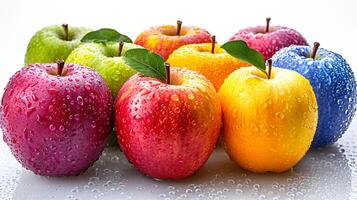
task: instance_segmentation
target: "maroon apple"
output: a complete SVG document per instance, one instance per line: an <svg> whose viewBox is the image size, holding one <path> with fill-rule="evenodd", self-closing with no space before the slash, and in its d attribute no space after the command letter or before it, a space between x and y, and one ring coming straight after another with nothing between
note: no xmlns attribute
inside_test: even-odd
<svg viewBox="0 0 357 200"><path fill-rule="evenodd" d="M190 176L202 167L214 149L219 135L221 120L221 109L219 100L214 87L205 77L195 72L185 69L174 68L167 70L167 77L165 82L157 78L148 77L141 74L137 74L132 77L124 84L119 93L115 105L115 121L117 130L118 140L122 150L130 162L141 172L151 177L161 179L182 179ZM151 55L140 54L140 58L147 58ZM130 52L134 52L135 49L129 51L123 56L126 58ZM156 60L151 63L156 64L161 62ZM142 67L146 70L150 67ZM148 51L143 49L137 51ZM144 63L141 59L139 63ZM150 57L149 60L155 60Z"/></svg>
<svg viewBox="0 0 357 200"><path fill-rule="evenodd" d="M56 64L34 64L23 68L14 75L6 87L2 98L0 114L0 124L3 131L3 138L18 161L26 168L40 175L57 176L76 175L83 172L97 160L106 145L107 139L112 126L112 94L100 75L89 68L71 64L64 65L63 61Z"/></svg>
<svg viewBox="0 0 357 200"><path fill-rule="evenodd" d="M241 30L231 37L229 41L242 40L247 42L248 46L255 49L264 55L265 60L269 59L279 50L285 47L292 45L308 45L308 44L304 37L300 33L293 29L281 26L269 26L270 22L270 18L266 18L266 26L261 26L249 27Z"/></svg>

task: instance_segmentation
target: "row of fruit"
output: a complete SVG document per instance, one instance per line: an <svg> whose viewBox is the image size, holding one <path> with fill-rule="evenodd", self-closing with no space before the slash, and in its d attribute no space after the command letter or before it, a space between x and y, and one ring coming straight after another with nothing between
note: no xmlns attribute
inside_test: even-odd
<svg viewBox="0 0 357 200"><path fill-rule="evenodd" d="M141 172L151 177L161 179L182 179L190 176L202 167L214 149L221 135L222 144L231 159L244 169L256 172L283 172L297 164L310 147L322 147L335 142L345 132L352 120L356 109L356 80L350 67L341 55L319 47L318 42L311 48L301 34L292 29L280 26L270 26L270 17L265 26L248 27L240 31L223 45L216 44L215 36L203 29L191 26L183 26L180 20L176 26L168 25L152 27L139 35L133 44L130 38L112 29L100 29L95 31L85 28L64 25L45 27L34 35L28 45L25 61L26 66L12 76L3 94L0 110L0 124L4 133L3 138L18 161L26 168L37 174L54 176L75 175L82 173L96 161L107 144L109 135L114 135L127 159Z"/></svg>

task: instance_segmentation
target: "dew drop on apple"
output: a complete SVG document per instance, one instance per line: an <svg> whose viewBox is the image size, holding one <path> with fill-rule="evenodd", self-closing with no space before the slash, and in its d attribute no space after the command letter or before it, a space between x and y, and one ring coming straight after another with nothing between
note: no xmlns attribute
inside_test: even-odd
<svg viewBox="0 0 357 200"><path fill-rule="evenodd" d="M285 116L284 115L282 112L278 112L275 114L277 118L282 120L282 118L283 120Z"/></svg>
<svg viewBox="0 0 357 200"><path fill-rule="evenodd" d="M257 125L256 125L253 123L250 125L252 130L256 132L258 131L258 129ZM238 125L237 127L239 127Z"/></svg>
<svg viewBox="0 0 357 200"><path fill-rule="evenodd" d="M49 125L49 130L51 131L55 131L56 129L56 127L52 124Z"/></svg>
<svg viewBox="0 0 357 200"><path fill-rule="evenodd" d="M281 88L280 90L279 88L279 95L281 95L281 96L285 94L285 90Z"/></svg>
<svg viewBox="0 0 357 200"><path fill-rule="evenodd" d="M342 99L338 99L337 102L338 105L342 105L343 101Z"/></svg>
<svg viewBox="0 0 357 200"><path fill-rule="evenodd" d="M57 94L58 90L54 88L50 88L49 90L48 88L48 93L52 95Z"/></svg>
<svg viewBox="0 0 357 200"><path fill-rule="evenodd" d="M194 96L191 92L190 95L189 93L187 97L189 98L187 99L194 100L195 97Z"/></svg>
<svg viewBox="0 0 357 200"><path fill-rule="evenodd" d="M174 93L171 97L172 100L175 101L179 101L179 97L175 94Z"/></svg>
<svg viewBox="0 0 357 200"><path fill-rule="evenodd" d="M49 105L48 109L51 113L52 111L53 113L54 107L53 105Z"/></svg>
<svg viewBox="0 0 357 200"><path fill-rule="evenodd" d="M60 125L59 128L60 131L64 131L65 129L63 125Z"/></svg>
<svg viewBox="0 0 357 200"><path fill-rule="evenodd" d="M78 121L80 117L79 114L75 114L74 116L75 120L77 120Z"/></svg>
<svg viewBox="0 0 357 200"><path fill-rule="evenodd" d="M80 96L78 96L77 99L78 104L82 106L83 106L83 98Z"/></svg>

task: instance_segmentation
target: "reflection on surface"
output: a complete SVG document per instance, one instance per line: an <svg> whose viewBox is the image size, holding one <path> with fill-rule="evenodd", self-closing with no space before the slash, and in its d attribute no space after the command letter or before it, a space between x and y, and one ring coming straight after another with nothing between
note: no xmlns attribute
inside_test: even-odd
<svg viewBox="0 0 357 200"><path fill-rule="evenodd" d="M295 199L348 199L351 188L351 172L346 158L341 151L341 147L336 145L310 151L300 164L291 171L281 174L254 174L241 169L231 162L222 149L217 149L203 168L194 176L188 179L180 181L166 181L154 180L142 175L126 161L125 157L116 148L106 149L99 161L85 173L76 177L50 178L37 176L24 169L12 199L98 199L183 199L187 198L202 199L236 199L242 197L252 199L284 199L288 198Z"/></svg>

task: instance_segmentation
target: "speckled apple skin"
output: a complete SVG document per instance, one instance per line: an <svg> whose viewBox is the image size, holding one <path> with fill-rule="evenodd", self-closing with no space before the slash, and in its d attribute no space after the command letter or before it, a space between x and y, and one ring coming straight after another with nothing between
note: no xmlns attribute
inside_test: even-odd
<svg viewBox="0 0 357 200"><path fill-rule="evenodd" d="M308 45L306 40L300 33L293 29L281 26L271 26L269 32L265 33L266 26L257 26L253 27L249 27L241 30L229 39L230 41L241 40L247 42L248 46L255 49L261 53L262 53L265 59L266 60L270 59L277 51L285 47L292 45Z"/></svg>
<svg viewBox="0 0 357 200"><path fill-rule="evenodd" d="M195 72L184 69L171 68L171 86L156 79L139 75L135 75L126 82L120 91L115 104L115 119L118 137L121 148L128 159L139 171L151 177L159 179L182 179L190 176L200 169L204 164L214 149L218 138L221 124L221 109L218 97L213 86L207 79Z"/></svg>
<svg viewBox="0 0 357 200"><path fill-rule="evenodd" d="M282 49L273 56L273 65L279 67L294 70L300 73L310 81L316 95L318 104L318 126L312 143L312 147L322 147L335 142L346 132L355 114L357 101L357 83L353 71L344 58L338 54L322 48L317 51L316 59L314 60L310 57L311 47L307 46L293 46Z"/></svg>
<svg viewBox="0 0 357 200"><path fill-rule="evenodd" d="M83 172L95 162L99 157L107 142L108 135L112 127L112 94L100 75L88 68L77 65L65 65L63 76L50 75L56 72L57 64L35 64L21 69L13 76L5 89L1 104L0 123L4 134L3 139L10 148L13 154L22 166L40 175L55 176L77 175Z"/></svg>
<svg viewBox="0 0 357 200"><path fill-rule="evenodd" d="M208 43L212 42L212 37L209 32L203 29L197 27L191 26L182 26L180 35L176 35L177 31L176 26L170 25L165 25L161 26L156 26L149 29L143 32L136 38L135 43L142 46L147 49L156 53L162 56L166 61L169 56L173 51L182 46L187 44Z"/></svg>

